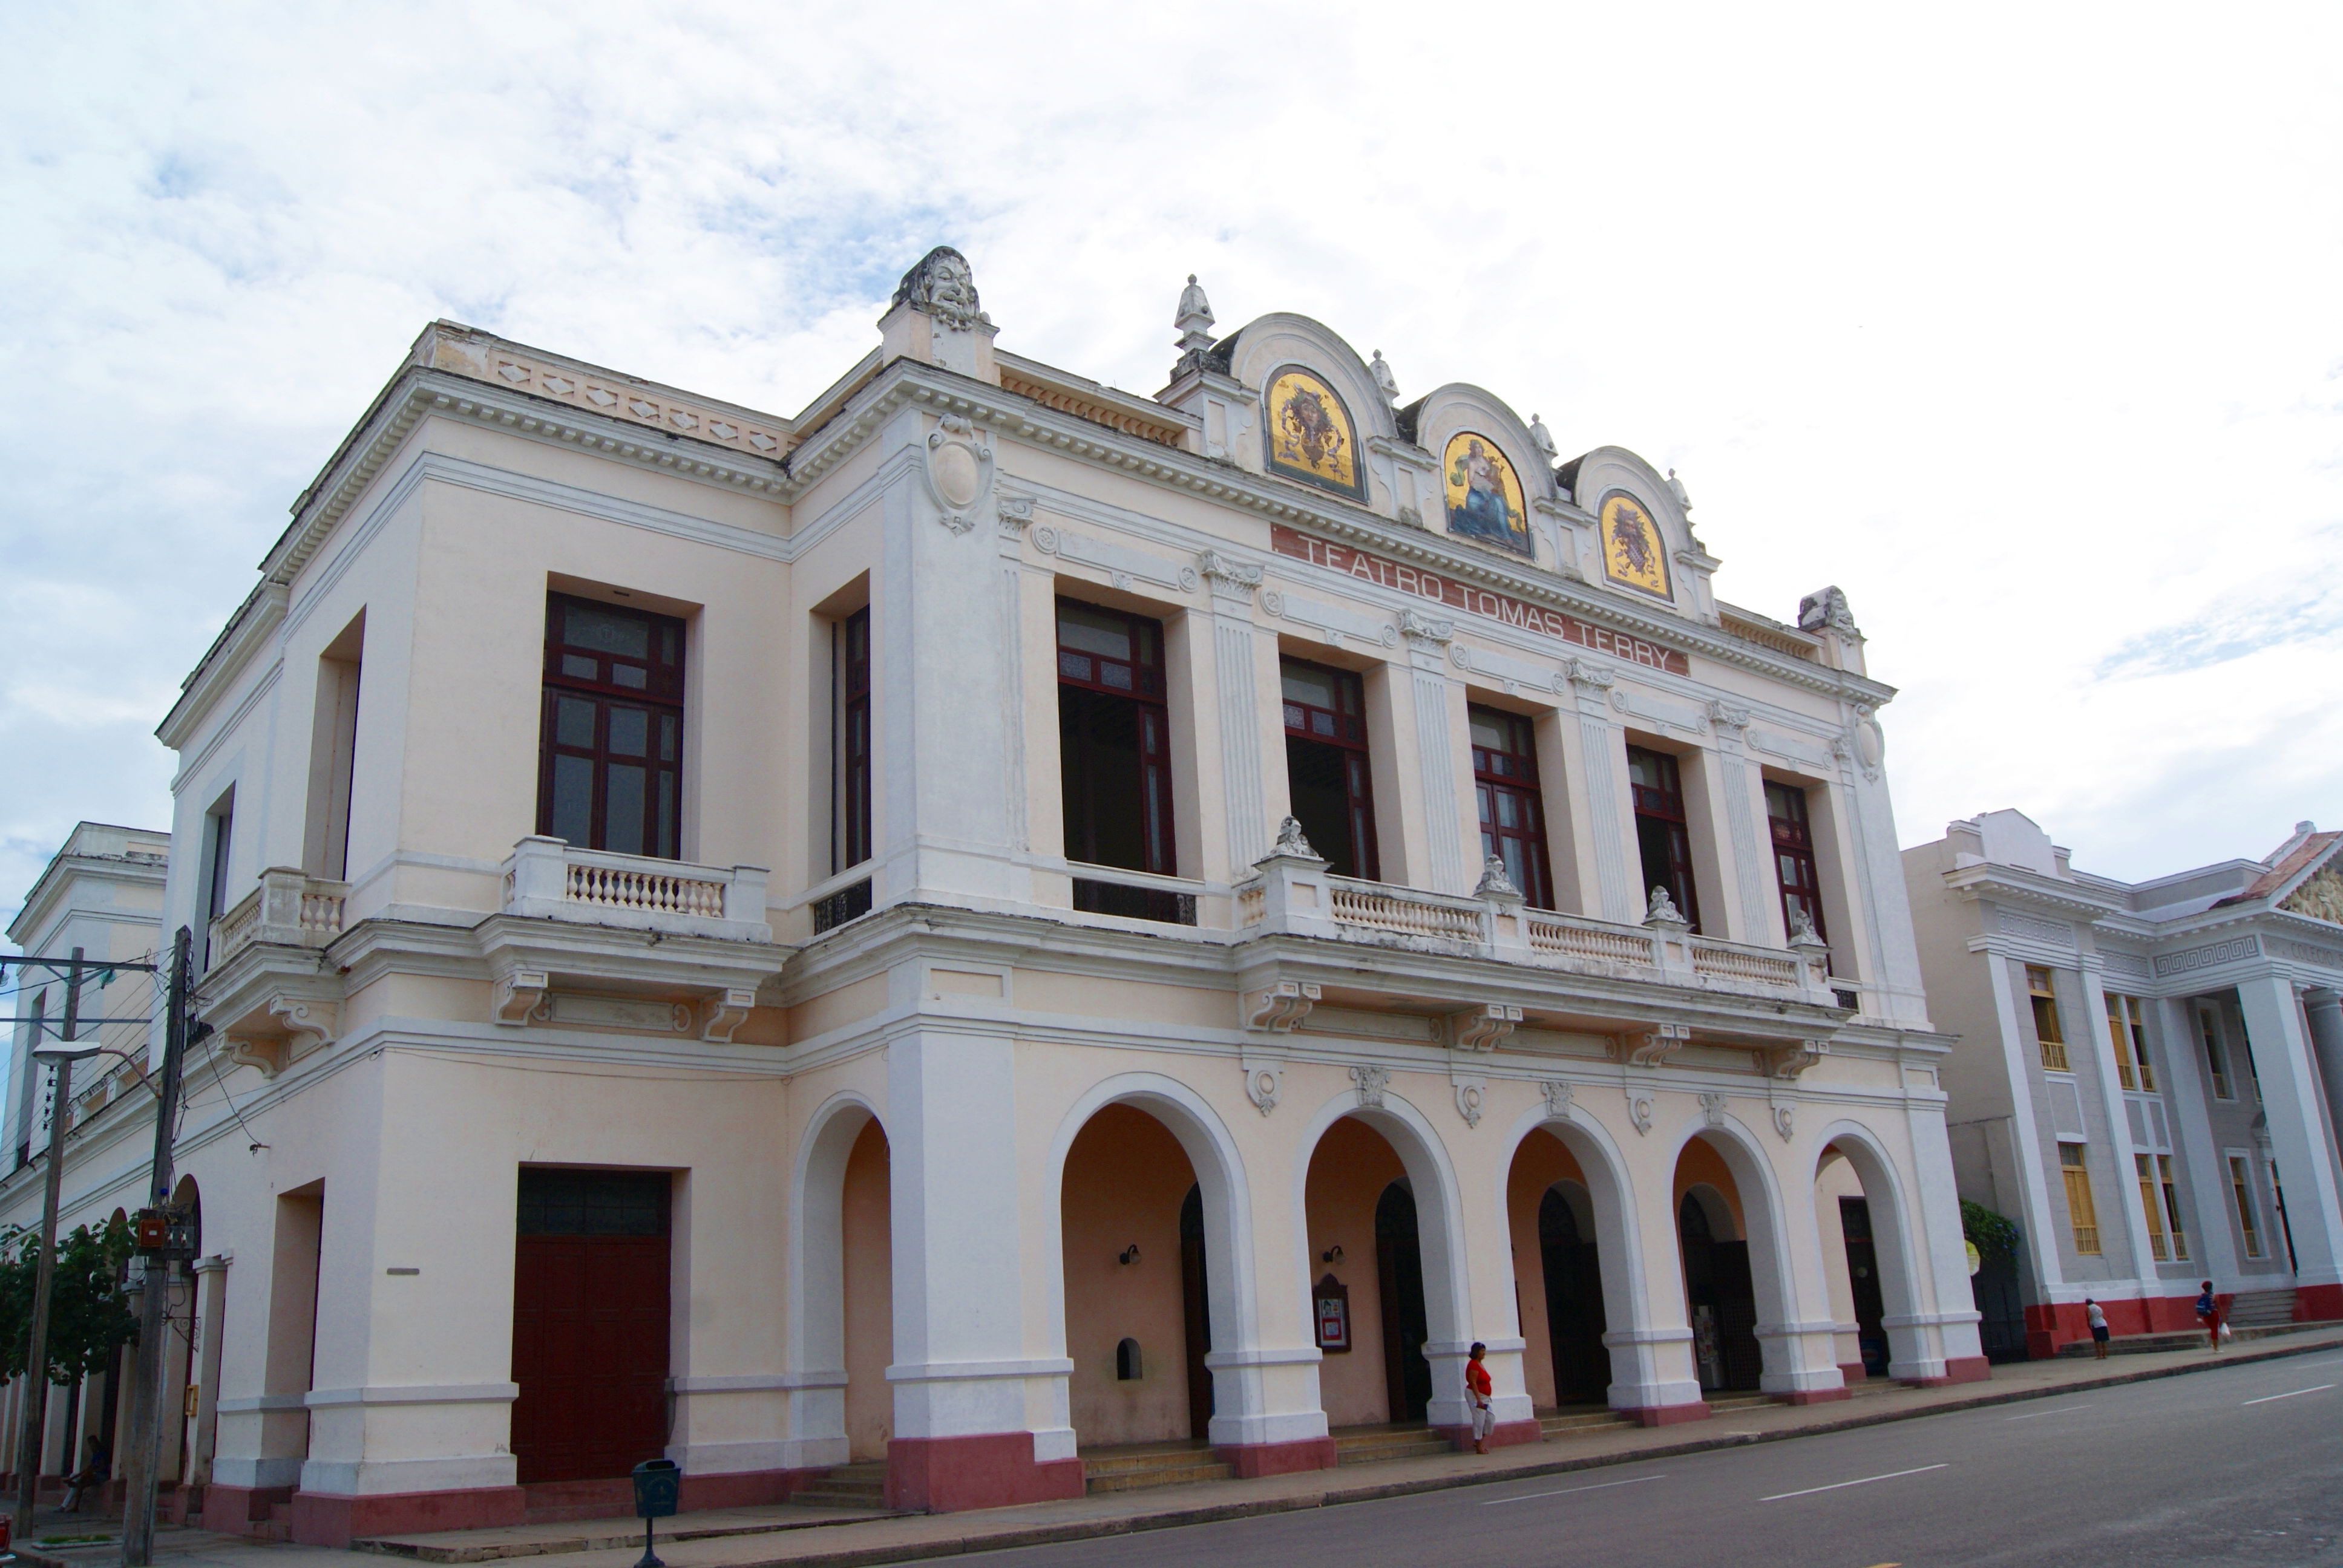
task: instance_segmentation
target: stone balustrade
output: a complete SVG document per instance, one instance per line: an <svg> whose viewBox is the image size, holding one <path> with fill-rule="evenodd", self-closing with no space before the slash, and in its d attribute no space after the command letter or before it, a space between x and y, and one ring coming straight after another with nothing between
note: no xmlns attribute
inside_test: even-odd
<svg viewBox="0 0 2343 1568"><path fill-rule="evenodd" d="M274 867L261 872L258 888L212 923L208 937L207 968L217 968L247 946L258 944L319 949L328 946L343 930L347 884L312 878L296 868Z"/></svg>
<svg viewBox="0 0 2343 1568"><path fill-rule="evenodd" d="M558 838L534 836L521 839L504 866L504 914L729 940L770 942L773 935L766 918L767 869L746 866L721 868L578 849Z"/></svg>

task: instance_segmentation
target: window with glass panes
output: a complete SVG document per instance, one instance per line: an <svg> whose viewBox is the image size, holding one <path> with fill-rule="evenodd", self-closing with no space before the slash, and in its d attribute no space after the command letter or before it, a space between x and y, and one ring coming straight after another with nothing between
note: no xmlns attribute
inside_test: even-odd
<svg viewBox="0 0 2343 1568"><path fill-rule="evenodd" d="M2228 1062L2217 1012L2213 1003L2199 1002L2195 1010L2215 1099L2227 1101L2235 1098L2228 1070Z"/></svg>
<svg viewBox="0 0 2343 1568"><path fill-rule="evenodd" d="M1811 923L1817 936L1828 940L1805 788L1767 779L1765 786L1774 857L1786 932L1796 929L1796 915L1802 912Z"/></svg>
<svg viewBox="0 0 2343 1568"><path fill-rule="evenodd" d="M1477 706L1468 709L1473 769L1484 858L1493 856L1503 861L1508 876L1531 907L1552 910L1554 906L1532 721L1523 716Z"/></svg>
<svg viewBox="0 0 2343 1568"><path fill-rule="evenodd" d="M2148 1054L2144 1004L2139 999L2110 993L2106 994L2107 1020L2121 1087L2153 1093L2157 1086Z"/></svg>
<svg viewBox="0 0 2343 1568"><path fill-rule="evenodd" d="M836 687L835 748L839 769L834 799L834 873L871 858L872 747L871 743L870 611L867 607L833 624L833 664Z"/></svg>
<svg viewBox="0 0 2343 1568"><path fill-rule="evenodd" d="M2240 1156L2229 1156L2227 1161L2229 1170L2233 1198L2247 1257L2258 1260L2264 1255L2257 1221L2257 1215L2247 1160Z"/></svg>
<svg viewBox="0 0 2343 1568"><path fill-rule="evenodd" d="M2140 1200L2148 1234L2151 1255L2157 1261L2170 1261L2172 1255L2167 1240L2161 1195L2158 1191L2154 1155L2137 1152L2134 1157Z"/></svg>
<svg viewBox="0 0 2343 1568"><path fill-rule="evenodd" d="M668 859L679 858L685 624L678 618L555 593L548 597L538 830L584 849Z"/></svg>
<svg viewBox="0 0 2343 1568"><path fill-rule="evenodd" d="M2174 1260L2183 1261L2189 1258L2186 1231L2177 1189L2172 1155L2165 1154L2155 1156L2162 1202L2166 1213Z"/></svg>
<svg viewBox="0 0 2343 1568"><path fill-rule="evenodd" d="M2026 971L2030 1006L2043 1066L2049 1070L2066 1071L2070 1070L2058 1012L2052 972L2045 967L2026 966Z"/></svg>
<svg viewBox="0 0 2343 1568"><path fill-rule="evenodd" d="M1373 879L1380 877L1362 679L1354 673L1289 658L1280 661L1291 808L1312 847L1335 874Z"/></svg>
<svg viewBox="0 0 2343 1568"><path fill-rule="evenodd" d="M2077 1254L2095 1255L2102 1252L2094 1201L2087 1163L2085 1144L2062 1142L2058 1148L2069 1212L2072 1239Z"/></svg>
<svg viewBox="0 0 2343 1568"><path fill-rule="evenodd" d="M1059 690L1064 839L1068 860L1165 875L1176 873L1168 718L1161 624L1155 620L1063 599L1057 606ZM1076 908L1088 909L1084 890L1108 885L1077 881ZM1124 913L1119 907L1095 912ZM1111 901L1120 895L1098 894Z"/></svg>
<svg viewBox="0 0 2343 1568"><path fill-rule="evenodd" d="M1683 918L1697 931L1701 927L1692 869L1687 819L1677 758L1665 753L1631 746L1627 750L1642 876L1639 901L1647 900L1653 888L1664 888Z"/></svg>

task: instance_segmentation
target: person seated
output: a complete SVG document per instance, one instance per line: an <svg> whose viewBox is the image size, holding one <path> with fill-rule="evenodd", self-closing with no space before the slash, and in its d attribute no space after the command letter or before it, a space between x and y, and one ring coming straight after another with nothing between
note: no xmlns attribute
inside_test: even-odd
<svg viewBox="0 0 2343 1568"><path fill-rule="evenodd" d="M67 1478L68 1488L61 1511L71 1513L79 1512L85 1494L94 1488L102 1489L111 1476L111 1455L100 1436L93 1435L87 1439L85 1465L80 1472Z"/></svg>

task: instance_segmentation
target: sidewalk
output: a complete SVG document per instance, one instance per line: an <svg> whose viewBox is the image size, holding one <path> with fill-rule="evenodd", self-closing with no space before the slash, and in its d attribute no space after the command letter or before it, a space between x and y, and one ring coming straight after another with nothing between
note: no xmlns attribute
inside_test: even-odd
<svg viewBox="0 0 2343 1568"><path fill-rule="evenodd" d="M791 1505L685 1514L660 1523L657 1553L670 1568L846 1568L1040 1544L1308 1509L1769 1442L2343 1349L2343 1329L2328 1328L2298 1336L2256 1342L2216 1354L2201 1350L2128 1354L2118 1363L2056 1359L1996 1367L1990 1382L1930 1389L1864 1384L1847 1402L1737 1409L1688 1426L1599 1428L1481 1455L1452 1454L1259 1479L1214 1482L946 1515L879 1516ZM639 1522L611 1520L394 1537L361 1543L361 1552L457 1564L559 1553L565 1568L631 1568L642 1552ZM158 1532L156 1559L173 1568L364 1568L357 1554L186 1530ZM27 1542L17 1548L28 1568L108 1568L119 1563L118 1547L97 1543L45 1548Z"/></svg>

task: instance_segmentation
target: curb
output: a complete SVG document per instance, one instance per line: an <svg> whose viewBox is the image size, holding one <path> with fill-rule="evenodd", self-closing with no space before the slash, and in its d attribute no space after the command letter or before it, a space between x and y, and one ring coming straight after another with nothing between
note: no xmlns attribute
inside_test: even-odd
<svg viewBox="0 0 2343 1568"><path fill-rule="evenodd" d="M1508 1467L1501 1473L1475 1472L1344 1487L1296 1496L1234 1501L1112 1519L1079 1521L972 1533L964 1537L749 1560L729 1563L724 1568L872 1568L878 1564L1021 1548L1278 1514L1707 1452L2052 1397L2343 1349L2330 1342L2253 1352L2234 1352L2197 1362L2106 1375L2048 1387L1976 1395L1919 1407L1804 1424L1779 1432L1694 1439L1614 1454L1583 1456Z"/></svg>

